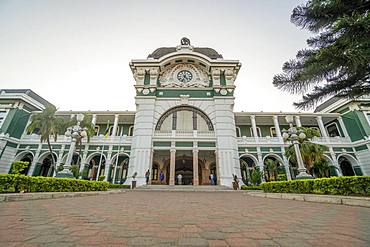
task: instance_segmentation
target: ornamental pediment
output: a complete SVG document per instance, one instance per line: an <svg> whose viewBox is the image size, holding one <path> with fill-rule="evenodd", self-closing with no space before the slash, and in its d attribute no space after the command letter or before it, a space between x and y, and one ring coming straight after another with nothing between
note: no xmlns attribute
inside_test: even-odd
<svg viewBox="0 0 370 247"><path fill-rule="evenodd" d="M163 72L159 79L160 85L162 87L185 88L189 88L193 87L198 88L209 87L209 77L206 71L205 71L199 67L192 64L177 64L170 67Z"/></svg>

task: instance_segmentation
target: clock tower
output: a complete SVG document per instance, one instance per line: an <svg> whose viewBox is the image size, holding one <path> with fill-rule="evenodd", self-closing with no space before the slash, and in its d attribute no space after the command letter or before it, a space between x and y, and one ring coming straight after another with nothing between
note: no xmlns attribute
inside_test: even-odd
<svg viewBox="0 0 370 247"><path fill-rule="evenodd" d="M145 183L144 173L148 170L153 172L153 166L158 166L158 172L166 174L163 183L171 185L178 183L176 178L180 173L184 178L183 183L195 185L207 184L208 178L211 174L217 178L217 184L231 186L233 173L240 177L240 169L236 136L235 120L233 111L234 101L235 80L241 65L238 60L227 60L220 54L212 48L191 46L189 38L182 38L179 46L158 48L145 59L132 60L130 65L135 81L137 111L135 116L134 135L131 150L130 164L128 177L137 172L137 182L139 186ZM132 183L129 178L126 183Z"/></svg>

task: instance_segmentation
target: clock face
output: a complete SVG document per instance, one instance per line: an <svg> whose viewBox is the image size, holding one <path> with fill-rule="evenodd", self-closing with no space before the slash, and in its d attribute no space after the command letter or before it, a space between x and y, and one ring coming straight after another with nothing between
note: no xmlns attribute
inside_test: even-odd
<svg viewBox="0 0 370 247"><path fill-rule="evenodd" d="M191 72L187 70L183 70L181 71L177 74L177 78L180 82L185 83L189 82L190 81L191 81L193 76Z"/></svg>

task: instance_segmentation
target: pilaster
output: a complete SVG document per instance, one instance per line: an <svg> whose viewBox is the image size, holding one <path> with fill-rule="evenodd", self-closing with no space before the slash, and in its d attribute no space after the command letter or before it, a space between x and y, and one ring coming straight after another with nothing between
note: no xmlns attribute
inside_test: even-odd
<svg viewBox="0 0 370 247"><path fill-rule="evenodd" d="M199 150L195 149L193 149L193 185L199 185L199 181L198 164L198 156Z"/></svg>
<svg viewBox="0 0 370 247"><path fill-rule="evenodd" d="M176 151L175 149L171 149L170 152L170 172L169 185L175 185L175 169L176 155Z"/></svg>

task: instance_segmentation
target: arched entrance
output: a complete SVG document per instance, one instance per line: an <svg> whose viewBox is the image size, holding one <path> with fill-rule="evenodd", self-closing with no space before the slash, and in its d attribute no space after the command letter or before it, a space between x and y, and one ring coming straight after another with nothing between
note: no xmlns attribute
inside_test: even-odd
<svg viewBox="0 0 370 247"><path fill-rule="evenodd" d="M37 176L42 176L46 177L49 176L53 176L54 171L54 167L52 166L53 162L51 154L48 151L40 156L38 164L39 166L39 170L38 168L35 174ZM57 156L54 152L53 154L54 159L55 163L57 159Z"/></svg>
<svg viewBox="0 0 370 247"><path fill-rule="evenodd" d="M106 159L104 153L103 155L99 152L97 152L90 155L87 160L87 166L86 164L82 177L84 178L82 179L93 180L97 180L101 175L102 177L105 173L105 165Z"/></svg>
<svg viewBox="0 0 370 247"><path fill-rule="evenodd" d="M115 184L122 184L126 181L128 172L129 159L129 155L125 153L119 153L119 155L117 155L117 154L112 157L111 166L112 167L110 172L109 173L108 181L109 181Z"/></svg>
<svg viewBox="0 0 370 247"><path fill-rule="evenodd" d="M192 185L193 183L193 160L192 156L191 156L184 154L181 156L176 158L175 167L175 184L178 185ZM179 181L179 176L182 176L182 181Z"/></svg>
<svg viewBox="0 0 370 247"><path fill-rule="evenodd" d="M253 171L257 168L257 164L258 164L257 160L253 155L245 154L241 156L239 160L240 162L240 166L242 179L244 184L249 185L253 183L252 181L252 177L251 176Z"/></svg>
<svg viewBox="0 0 370 247"><path fill-rule="evenodd" d="M360 169L358 166L358 163L356 159L350 155L346 154L342 154L338 156L338 163L341 170L343 176L353 176L357 175L356 173L355 166L356 168L357 166L360 174L358 175L362 175L362 173Z"/></svg>
<svg viewBox="0 0 370 247"><path fill-rule="evenodd" d="M275 154L269 154L264 157L263 161L264 165L264 175L265 179L267 182L272 181L283 181L287 180L287 178L285 170L284 163L280 156L279 156Z"/></svg>

